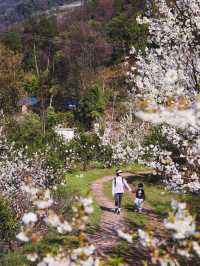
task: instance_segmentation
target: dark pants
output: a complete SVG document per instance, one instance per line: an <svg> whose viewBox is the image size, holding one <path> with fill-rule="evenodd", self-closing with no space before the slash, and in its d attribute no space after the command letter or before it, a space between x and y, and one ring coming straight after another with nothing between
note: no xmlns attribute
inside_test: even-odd
<svg viewBox="0 0 200 266"><path fill-rule="evenodd" d="M115 196L115 207L117 208L121 208L121 205L123 193L116 193Z"/></svg>

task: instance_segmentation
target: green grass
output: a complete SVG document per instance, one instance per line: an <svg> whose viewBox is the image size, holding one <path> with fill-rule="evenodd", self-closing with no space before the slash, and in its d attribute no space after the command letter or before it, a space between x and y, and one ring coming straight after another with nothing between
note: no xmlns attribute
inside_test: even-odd
<svg viewBox="0 0 200 266"><path fill-rule="evenodd" d="M158 181L157 177L150 174L142 175L138 173L146 171L149 172L150 169L137 165L131 165L128 171L133 172L134 177L128 179L129 183L134 187L137 187L138 183L142 182L144 185L146 197L146 200L150 206L161 219L164 219L168 214L171 209L170 204L173 198L182 202L186 202L191 212L196 214L197 218L197 222L200 223L199 196L193 195L184 195L179 193L171 192L165 189L164 185L163 185ZM127 193L125 193L123 198L123 202L122 206L127 212L127 219L132 229L141 228L148 224L148 219L149 219L148 215L142 214L138 215L138 213L133 212L133 207L132 209L134 198L134 194L131 195ZM111 189L111 182L109 182L104 184L104 192L109 198L113 200Z"/></svg>
<svg viewBox="0 0 200 266"><path fill-rule="evenodd" d="M90 195L92 196L91 190L91 186L94 181L104 176L109 175L113 175L114 173L114 169L92 169L94 170L90 170L83 172L77 172L70 174L66 174L66 180L67 186L71 191L73 193L77 193L84 197L86 197ZM90 221L92 225L99 225L100 221L101 214L101 210L100 208L94 200L94 211L91 217Z"/></svg>
<svg viewBox="0 0 200 266"><path fill-rule="evenodd" d="M168 190L166 190L164 185L158 182L155 177L149 174L149 175L144 176L143 178L139 178L137 177L131 181L131 184L136 187L139 182L143 182L145 190L146 196L146 200L161 218L165 218L171 209L171 208L170 204L173 199L177 200L181 202L186 202L188 207L191 212L196 214L197 216L197 221L200 222L199 198L199 196L198 195L190 194L183 194L172 192Z"/></svg>
<svg viewBox="0 0 200 266"><path fill-rule="evenodd" d="M121 167L123 168L121 169L125 172L127 172L136 173L134 172L138 173L143 172L147 172L152 171L151 168L148 167L143 165L137 164L132 164L130 165Z"/></svg>
<svg viewBox="0 0 200 266"><path fill-rule="evenodd" d="M11 252L7 254L2 257L0 257L0 266L26 266L24 265L28 266L32 264L28 261L27 260L25 256L23 256L22 252Z"/></svg>

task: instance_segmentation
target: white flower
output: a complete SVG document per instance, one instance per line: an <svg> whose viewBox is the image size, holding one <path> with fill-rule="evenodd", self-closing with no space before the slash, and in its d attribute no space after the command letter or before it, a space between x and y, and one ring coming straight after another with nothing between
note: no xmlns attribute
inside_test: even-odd
<svg viewBox="0 0 200 266"><path fill-rule="evenodd" d="M58 232L62 234L67 232L71 232L72 230L72 228L70 224L66 221L63 222L65 223L60 223L57 228Z"/></svg>
<svg viewBox="0 0 200 266"><path fill-rule="evenodd" d="M118 230L117 231L117 232L120 238L124 239L125 240L129 243L132 243L133 241L132 236L130 234L126 233L122 232L124 231Z"/></svg>
<svg viewBox="0 0 200 266"><path fill-rule="evenodd" d="M175 201L172 201L172 207L175 213L173 221L164 219L164 222L165 228L175 231L172 236L176 239L184 239L189 237L195 235L196 230L196 226L193 218L186 210L186 204L184 203L179 203Z"/></svg>
<svg viewBox="0 0 200 266"><path fill-rule="evenodd" d="M36 214L31 212L24 214L24 216L22 218L23 223L26 224L33 223L33 224L37 222L38 219Z"/></svg>
<svg viewBox="0 0 200 266"><path fill-rule="evenodd" d="M135 54L136 52L136 50L134 46L133 46L129 52L131 55Z"/></svg>
<svg viewBox="0 0 200 266"><path fill-rule="evenodd" d="M178 254L187 258L190 258L191 256L191 254L189 254L189 251L185 249L178 249L177 252Z"/></svg>
<svg viewBox="0 0 200 266"><path fill-rule="evenodd" d="M93 213L94 209L92 206L86 206L84 209L87 214L89 214Z"/></svg>
<svg viewBox="0 0 200 266"><path fill-rule="evenodd" d="M151 240L149 234L142 230L143 229L138 229L139 238L142 245L145 246L145 247L150 245L151 244Z"/></svg>
<svg viewBox="0 0 200 266"><path fill-rule="evenodd" d="M16 235L17 239L18 239L23 242L28 242L30 240L25 233L26 232L20 232L20 233Z"/></svg>
<svg viewBox="0 0 200 266"><path fill-rule="evenodd" d="M34 262L38 259L38 254L36 253L30 253L32 254L27 254L26 257L29 261Z"/></svg>
<svg viewBox="0 0 200 266"><path fill-rule="evenodd" d="M52 211L49 211L48 214L47 218L46 216L44 220L46 223L46 224L51 226L56 227L60 224L60 219L58 215Z"/></svg>
<svg viewBox="0 0 200 266"><path fill-rule="evenodd" d="M193 240L192 245L194 250L199 257L200 257L200 247L199 243L198 243L194 241Z"/></svg>
<svg viewBox="0 0 200 266"><path fill-rule="evenodd" d="M46 209L50 207L51 207L52 203L53 205L53 200L49 199L50 200L38 200L33 203L36 205L38 209Z"/></svg>
<svg viewBox="0 0 200 266"><path fill-rule="evenodd" d="M88 256L88 257L92 255L94 253L95 249L96 249L94 245L91 245L89 246L78 248L74 250L73 251L72 256L73 260L76 260L79 256L84 255Z"/></svg>
<svg viewBox="0 0 200 266"><path fill-rule="evenodd" d="M94 209L92 205L93 201L92 198L81 198L81 200L80 200L84 207L84 209L87 214L91 214L92 213Z"/></svg>

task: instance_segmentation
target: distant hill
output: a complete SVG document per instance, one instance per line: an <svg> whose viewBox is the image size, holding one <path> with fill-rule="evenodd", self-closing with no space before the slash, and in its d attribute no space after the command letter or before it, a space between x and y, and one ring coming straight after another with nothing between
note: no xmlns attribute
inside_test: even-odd
<svg viewBox="0 0 200 266"><path fill-rule="evenodd" d="M16 23L24 20L38 13L45 12L52 9L53 8L68 4L69 3L77 2L77 0L28 0L0 0L0 30L4 29Z"/></svg>

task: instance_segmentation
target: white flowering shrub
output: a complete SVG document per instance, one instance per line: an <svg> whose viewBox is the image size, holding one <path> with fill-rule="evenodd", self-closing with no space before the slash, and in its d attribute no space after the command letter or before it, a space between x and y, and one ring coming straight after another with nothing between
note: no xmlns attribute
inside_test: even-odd
<svg viewBox="0 0 200 266"><path fill-rule="evenodd" d="M23 195L22 187L27 181L32 180L33 182L41 187L45 188L52 184L55 179L57 183L62 175L62 170L57 169L57 173L54 168L48 167L46 155L38 153L33 154L31 158L27 157L25 150L20 149L16 149L14 145L9 143L3 138L0 141L0 191L1 195L9 199L15 210L19 215L21 214L28 204L28 200Z"/></svg>

